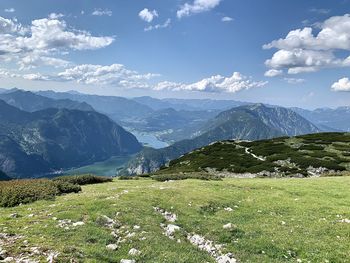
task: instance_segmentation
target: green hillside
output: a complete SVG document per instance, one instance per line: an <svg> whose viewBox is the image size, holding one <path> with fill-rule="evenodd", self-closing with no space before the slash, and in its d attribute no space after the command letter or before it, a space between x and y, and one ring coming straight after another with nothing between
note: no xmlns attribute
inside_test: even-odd
<svg viewBox="0 0 350 263"><path fill-rule="evenodd" d="M259 140L285 136L292 136L305 134L316 133L320 131L317 127L302 117L291 110L280 107L269 107L262 104L254 104L234 108L220 113L214 118L210 120L202 128L194 138L176 142L168 147L160 149L145 149L138 154L129 163L125 173L134 174L150 173L156 171L162 166L166 164L170 161L197 148L205 146L213 142L225 140L237 139L246 140Z"/></svg>
<svg viewBox="0 0 350 263"><path fill-rule="evenodd" d="M251 142L245 141L222 141L196 150L177 159L170 162L169 167L163 167L157 174L170 174L194 172L205 172L218 175L233 176L241 174L248 176L316 176L328 173L342 172L350 169L350 133L320 133L293 137L285 137Z"/></svg>
<svg viewBox="0 0 350 263"><path fill-rule="evenodd" d="M221 181L209 181L189 180L165 182L157 182L149 179L129 180L125 181L119 180L99 185L82 186L82 193L59 196L54 200L41 201L12 208L0 208L0 250L5 251L3 258L11 257L15 260L25 258L33 262L46 262L49 257L55 262L99 262L120 263L122 259L135 260L123 262L167 263L179 263L218 262L217 257L226 255L232 257L229 262L235 262L233 258L239 262L266 263L325 262L346 263L350 257L350 177L323 177L308 179L225 179ZM212 248L216 245L213 256L197 246L206 242L202 248Z"/></svg>

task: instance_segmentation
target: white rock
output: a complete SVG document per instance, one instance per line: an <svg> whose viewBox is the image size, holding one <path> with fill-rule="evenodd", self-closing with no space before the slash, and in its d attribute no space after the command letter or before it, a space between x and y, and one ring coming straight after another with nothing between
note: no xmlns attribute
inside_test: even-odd
<svg viewBox="0 0 350 263"><path fill-rule="evenodd" d="M72 224L75 228L77 226L81 226L85 225L85 223L81 221L77 222L76 222Z"/></svg>
<svg viewBox="0 0 350 263"><path fill-rule="evenodd" d="M165 235L171 238L173 238L174 233L179 230L180 230L180 227L176 225L170 224L166 226L165 231Z"/></svg>
<svg viewBox="0 0 350 263"><path fill-rule="evenodd" d="M141 251L138 250L134 248L130 249L131 250L127 253L131 256L137 256L141 254Z"/></svg>
<svg viewBox="0 0 350 263"><path fill-rule="evenodd" d="M229 223L222 226L224 227L222 228L227 229L231 229L233 227L232 223Z"/></svg>
<svg viewBox="0 0 350 263"><path fill-rule="evenodd" d="M109 250L110 250L114 251L118 249L118 248L117 244L110 244L105 247Z"/></svg>
<svg viewBox="0 0 350 263"><path fill-rule="evenodd" d="M224 210L230 212L234 210L230 207L225 207Z"/></svg>
<svg viewBox="0 0 350 263"><path fill-rule="evenodd" d="M123 259L119 262L122 263L136 263L136 261L135 260Z"/></svg>
<svg viewBox="0 0 350 263"><path fill-rule="evenodd" d="M14 262L14 258L12 257L8 257L6 258L1 262Z"/></svg>
<svg viewBox="0 0 350 263"><path fill-rule="evenodd" d="M219 263L236 263L237 261L234 257L233 259L233 255L229 253L229 254L218 256L220 257L216 258L216 262Z"/></svg>
<svg viewBox="0 0 350 263"><path fill-rule="evenodd" d="M350 223L350 219L343 219L338 222L345 223Z"/></svg>
<svg viewBox="0 0 350 263"><path fill-rule="evenodd" d="M133 228L135 230L139 230L141 227L138 225L134 225Z"/></svg>

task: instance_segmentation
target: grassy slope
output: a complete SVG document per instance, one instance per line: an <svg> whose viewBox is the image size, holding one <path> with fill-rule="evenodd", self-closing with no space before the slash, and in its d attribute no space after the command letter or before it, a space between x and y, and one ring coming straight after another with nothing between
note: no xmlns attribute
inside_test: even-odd
<svg viewBox="0 0 350 263"><path fill-rule="evenodd" d="M216 143L196 150L177 159L170 162L169 168L164 168L156 173L161 174L175 174L181 172L200 172L207 168L213 168L219 171L226 171L238 173L256 173L264 171L268 171L272 172L278 169L278 175L291 175L299 173L309 175L307 169L310 165L316 168L323 167L337 171L350 170L350 133L319 133L299 136L295 137L284 137L267 140L248 142L226 141ZM291 164L279 164L275 161L289 159ZM250 154L252 153L265 159L260 160ZM248 154L245 150L245 147L249 150Z"/></svg>
<svg viewBox="0 0 350 263"><path fill-rule="evenodd" d="M190 180L161 183L147 179L120 181L105 184L84 186L82 193L57 197L56 201L41 201L31 204L9 209L0 208L0 232L5 232L22 235L22 239L17 240L15 244L3 248L14 254L25 251L25 247L19 248L24 239L29 241L28 247L36 246L60 252L60 262L67 262L71 258L79 259L79 255L85 255L81 262L119 262L123 258L131 258L128 254L129 249L136 248L142 251L142 255L133 258L140 262L215 262L204 252L200 251L189 243L180 235L181 243L171 240L162 234L160 223L164 222L162 216L154 212L152 206L158 206L176 213L178 217L177 224L188 232L195 232L219 243L227 244L227 250L232 251L241 262L295 262L298 258L306 262L346 262L350 257L350 224L337 222L342 218L350 218L350 177L335 177L330 178L296 179L225 179L221 181L206 181ZM135 237L122 244L117 251L106 251L105 246L114 241L109 230L96 222L97 218L103 214L116 219L133 233L132 226L137 225L142 226ZM59 223L51 218L85 221L85 225L68 230L56 227ZM222 226L230 222L238 227L233 231L225 230ZM211 212L206 209L210 203L212 208L221 207L217 211ZM19 213L19 218L9 218L11 213ZM227 206L234 208L232 212L222 210ZM148 238L140 242L140 236ZM128 193L119 194L128 189ZM148 232L141 235L141 230ZM121 213L115 218L117 212Z"/></svg>

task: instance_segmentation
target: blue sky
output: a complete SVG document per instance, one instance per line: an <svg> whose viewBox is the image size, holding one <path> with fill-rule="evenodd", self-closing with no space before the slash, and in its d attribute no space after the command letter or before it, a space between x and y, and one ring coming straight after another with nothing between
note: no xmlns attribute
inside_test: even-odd
<svg viewBox="0 0 350 263"><path fill-rule="evenodd" d="M350 15L350 2L346 0L289 1L269 0L162 0L154 1L130 0L88 1L78 0L42 1L34 0L30 1L4 0L0 4L0 61L0 87L5 88L17 87L30 90L51 89L59 91L76 90L81 92L132 97L146 95L157 97L209 98L242 100L308 108L350 105L350 57Z"/></svg>

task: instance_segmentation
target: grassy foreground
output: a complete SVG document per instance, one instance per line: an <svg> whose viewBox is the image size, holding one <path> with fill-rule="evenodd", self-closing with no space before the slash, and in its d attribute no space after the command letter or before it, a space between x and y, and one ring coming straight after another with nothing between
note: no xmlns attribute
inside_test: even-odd
<svg viewBox="0 0 350 263"><path fill-rule="evenodd" d="M224 244L224 251L233 252L236 258L241 262L350 262L350 224L344 219L350 219L350 177L329 178L289 179L226 179L219 181L188 180L168 182L157 182L149 179L131 180L116 180L110 183L82 186L83 192L57 197L55 201L45 200L13 208L0 208L0 250L7 250L6 254L16 259L25 257L46 262L48 257L55 258L52 262L119 262L123 259L133 259L137 262L194 262L216 262L213 258L187 241L185 233L196 233L218 244ZM155 212L153 207L162 208L177 215L177 221L173 223L181 228L172 239L164 235L161 223L169 224L160 213ZM106 245L115 243L111 228L118 228L123 241L119 243L117 250L107 250ZM139 249L140 255L128 255L131 248ZM106 221L105 216L115 221L112 227ZM233 223L231 228L222 228L229 223ZM226 211L230 207L234 211Z"/></svg>

